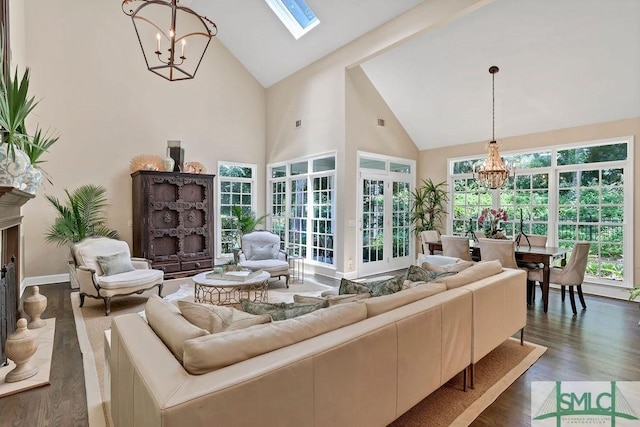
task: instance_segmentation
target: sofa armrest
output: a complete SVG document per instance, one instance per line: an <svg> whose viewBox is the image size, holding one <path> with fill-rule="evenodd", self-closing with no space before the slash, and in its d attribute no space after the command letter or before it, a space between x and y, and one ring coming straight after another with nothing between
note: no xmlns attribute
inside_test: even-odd
<svg viewBox="0 0 640 427"><path fill-rule="evenodd" d="M280 250L278 254L277 259L280 260L286 261L288 260L288 256L286 252L282 250Z"/></svg>
<svg viewBox="0 0 640 427"><path fill-rule="evenodd" d="M150 261L144 258L140 258L134 257L131 260L133 267L137 269L149 269L151 268Z"/></svg>
<svg viewBox="0 0 640 427"><path fill-rule="evenodd" d="M99 287L96 280L96 271L92 269L85 266L76 266L76 277L79 284L79 290L85 294L97 296L98 295Z"/></svg>

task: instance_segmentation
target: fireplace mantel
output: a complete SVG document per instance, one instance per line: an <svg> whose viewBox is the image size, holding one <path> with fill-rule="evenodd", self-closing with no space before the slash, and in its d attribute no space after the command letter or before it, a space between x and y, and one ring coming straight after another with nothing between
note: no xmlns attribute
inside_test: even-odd
<svg viewBox="0 0 640 427"><path fill-rule="evenodd" d="M0 186L0 230L6 229L20 224L22 220L20 209L26 202L35 197L34 195L27 193L13 187Z"/></svg>

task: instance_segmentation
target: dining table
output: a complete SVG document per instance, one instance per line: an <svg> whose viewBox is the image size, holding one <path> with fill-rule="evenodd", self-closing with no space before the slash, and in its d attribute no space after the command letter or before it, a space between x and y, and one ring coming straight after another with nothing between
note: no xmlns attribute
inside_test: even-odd
<svg viewBox="0 0 640 427"><path fill-rule="evenodd" d="M562 266L566 264L566 259L567 253L571 251L571 248L555 247L547 246L543 247L524 245L519 245L515 247L515 256L518 264L531 263L541 264L543 271L542 296L543 302L543 309L546 314L548 307L548 303L550 272L550 268L555 261L559 260ZM435 241L433 242L425 242L429 249L431 256L437 251L442 251L442 245L441 241ZM481 260L480 248L476 245L471 245L470 250L472 259L477 260Z"/></svg>

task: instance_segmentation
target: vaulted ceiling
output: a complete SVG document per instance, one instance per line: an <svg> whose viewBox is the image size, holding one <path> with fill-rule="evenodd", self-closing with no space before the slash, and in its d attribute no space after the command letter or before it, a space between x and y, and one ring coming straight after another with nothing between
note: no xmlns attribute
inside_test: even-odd
<svg viewBox="0 0 640 427"><path fill-rule="evenodd" d="M491 137L491 76L487 70L493 64L501 68L495 76L496 120L496 137L499 138L640 116L640 0L495 0L444 26L415 38L362 64L363 69L418 147L424 149L487 140ZM322 23L296 42L263 0L192 0L191 8L214 19L219 27L219 38L225 45L263 85L267 87L421 3L416 0L306 0Z"/></svg>

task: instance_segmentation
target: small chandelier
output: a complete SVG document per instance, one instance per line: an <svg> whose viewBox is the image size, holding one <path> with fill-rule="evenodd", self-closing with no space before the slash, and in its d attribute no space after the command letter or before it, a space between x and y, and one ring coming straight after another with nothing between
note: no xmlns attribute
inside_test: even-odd
<svg viewBox="0 0 640 427"><path fill-rule="evenodd" d="M131 17L148 70L170 81L190 79L194 78L206 50L211 40L217 33L217 28L215 23L206 17L199 15L190 9L179 5L180 0L123 0L122 9L125 14ZM179 22L180 28L176 27Z"/></svg>
<svg viewBox="0 0 640 427"><path fill-rule="evenodd" d="M508 165L499 154L498 145L495 139L495 84L494 86L495 75L500 69L496 66L492 66L488 69L492 76L492 139L488 145L488 157L481 166L476 170L475 164L473 167L473 175L482 186L488 189L498 189L502 187L509 178L511 174L515 175L515 168L510 169Z"/></svg>

